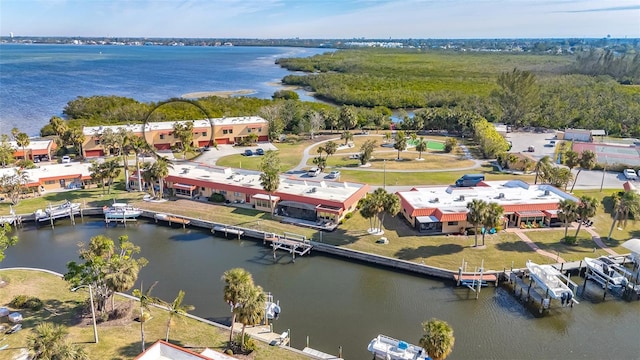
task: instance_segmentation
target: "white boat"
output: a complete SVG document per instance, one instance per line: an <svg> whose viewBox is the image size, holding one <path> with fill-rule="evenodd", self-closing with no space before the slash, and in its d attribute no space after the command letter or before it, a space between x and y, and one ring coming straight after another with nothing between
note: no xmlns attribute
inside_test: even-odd
<svg viewBox="0 0 640 360"><path fill-rule="evenodd" d="M267 295L267 300L265 306L265 315L268 320L278 319L281 309L279 303L279 301L275 302L273 301L273 297L270 292Z"/></svg>
<svg viewBox="0 0 640 360"><path fill-rule="evenodd" d="M423 348L408 343L404 341L399 340L383 335L378 335L376 338L372 339L368 346L368 351L372 353L376 359L387 360L425 360L430 359L426 352Z"/></svg>
<svg viewBox="0 0 640 360"><path fill-rule="evenodd" d="M45 210L38 209L34 214L36 220L41 221L47 221L51 219L55 219L63 217L67 217L71 214L78 214L80 209L80 203L73 203L68 200L62 204L55 206L49 205Z"/></svg>
<svg viewBox="0 0 640 360"><path fill-rule="evenodd" d="M106 219L134 219L138 217L142 214L142 210L139 209L125 203L115 203L110 206L104 206L103 211Z"/></svg>
<svg viewBox="0 0 640 360"><path fill-rule="evenodd" d="M599 258L597 259L586 257L585 256L584 260L587 266L591 272L601 278L600 280L603 282L603 286L608 282L610 286L627 286L628 281L624 274L617 269L617 267L612 264L608 264L609 261L606 262Z"/></svg>
<svg viewBox="0 0 640 360"><path fill-rule="evenodd" d="M568 303L573 299L574 295L572 290L561 279L561 273L551 265L539 265L534 263L529 260L526 265L530 273L531 278L553 299L561 299L564 305L565 300Z"/></svg>
<svg viewBox="0 0 640 360"><path fill-rule="evenodd" d="M170 218L169 215L161 213L158 213L154 215L155 219L160 220L168 220Z"/></svg>

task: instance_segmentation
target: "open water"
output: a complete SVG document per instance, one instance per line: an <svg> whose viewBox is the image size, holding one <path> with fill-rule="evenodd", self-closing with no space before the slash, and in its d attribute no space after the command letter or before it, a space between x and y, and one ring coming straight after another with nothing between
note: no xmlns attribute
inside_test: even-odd
<svg viewBox="0 0 640 360"><path fill-rule="evenodd" d="M20 239L17 246L8 249L1 267L24 266L39 267L65 273L67 261L77 260L77 244L102 233L114 239L125 234L142 248L142 254L150 264L141 270L140 277L146 285L158 281L153 293L166 300L172 300L181 289L187 292L183 303L197 306L193 314L223 323L229 322L229 308L222 299L223 283L220 279L223 272L234 267L243 267L252 273L256 283L279 299L282 307L280 319L275 321L274 330L279 333L291 328L293 347L304 348L308 335L311 347L334 355L342 345L344 358L349 360L372 359L366 348L371 339L381 333L416 344L422 334L420 323L433 317L445 320L453 327L456 340L451 359L638 359L640 355L638 332L640 325L640 301L625 302L610 295L601 303L602 290L592 285L587 286L588 298L578 298L580 304L570 308L558 308L544 318L536 318L504 289L483 288L478 301L471 290L453 287L453 282L441 281L314 253L310 256L299 257L293 264L288 253L280 252L275 261L269 248L254 240L226 239L212 236L210 232L193 229L175 229L144 222L134 225L105 228L104 222L85 218L85 224L37 228L30 224L18 232Z"/></svg>
<svg viewBox="0 0 640 360"><path fill-rule="evenodd" d="M39 45L1 44L0 52L0 133L8 134L11 128L16 127L32 136L38 135L40 128L46 124L52 116L61 116L65 104L79 96L112 95L128 97L144 102L160 101L194 92L241 90L254 90L249 96L268 99L278 88L276 84L290 72L275 65L275 59L285 57L304 57L332 50L325 49L267 47L203 47ZM313 99L300 93L303 100Z"/></svg>

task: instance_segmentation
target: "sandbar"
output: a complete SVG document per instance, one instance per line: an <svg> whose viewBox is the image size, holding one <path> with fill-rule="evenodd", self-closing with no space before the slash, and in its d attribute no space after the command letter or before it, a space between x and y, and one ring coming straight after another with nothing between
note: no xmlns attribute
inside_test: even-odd
<svg viewBox="0 0 640 360"><path fill-rule="evenodd" d="M217 91L194 92L181 95L182 98L191 99L195 99L207 97L211 96L226 97L230 97L236 95L246 95L256 93L256 91L251 89L243 89L239 90Z"/></svg>

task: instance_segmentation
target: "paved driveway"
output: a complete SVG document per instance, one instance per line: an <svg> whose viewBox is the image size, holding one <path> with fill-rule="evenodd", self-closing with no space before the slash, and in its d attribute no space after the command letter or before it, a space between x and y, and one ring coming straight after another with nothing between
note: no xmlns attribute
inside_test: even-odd
<svg viewBox="0 0 640 360"><path fill-rule="evenodd" d="M244 146L222 145L218 145L218 149L212 148L208 151L204 151L202 155L196 159L196 161L210 165L215 165L218 159L225 156L244 153L244 151L249 149L255 152L258 148L262 148L264 151L273 150L278 150L273 144L269 143L260 143L255 146L250 146L246 147Z"/></svg>

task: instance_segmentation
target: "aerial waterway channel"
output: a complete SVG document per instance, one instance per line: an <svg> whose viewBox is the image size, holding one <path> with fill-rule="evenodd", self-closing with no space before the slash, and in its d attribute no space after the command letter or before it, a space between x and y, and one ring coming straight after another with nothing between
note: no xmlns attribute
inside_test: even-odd
<svg viewBox="0 0 640 360"><path fill-rule="evenodd" d="M256 282L279 299L283 310L274 327L275 333L291 329L293 348L304 348L308 336L311 347L336 355L341 345L344 359L371 359L365 348L372 338L381 333L416 344L422 333L420 323L433 317L448 321L454 327L456 343L451 359L571 359L598 358L637 359L640 354L640 344L637 337L640 320L640 301L626 302L610 296L602 303L601 291L596 290L576 307L556 309L545 317L537 318L503 288L484 288L477 300L474 293L465 288L455 288L453 282L443 281L313 252L292 262L290 253L279 252L274 260L271 249L258 240L216 237L208 230L191 228L173 228L143 221L133 224L106 227L103 220L86 217L74 226L61 221L54 229L27 224L17 232L20 239L18 245L7 250L2 267L26 266L43 268L65 273L67 261L77 260L78 243L86 243L93 235L104 234L114 239L125 234L142 248L142 255L149 260L149 265L142 269L139 279L148 284L158 281L154 294L164 299L173 299L180 289L186 292L184 303L197 306L193 314L222 323L229 322L229 309L222 299L223 284L220 278L223 272L234 267L243 267L252 273Z"/></svg>

